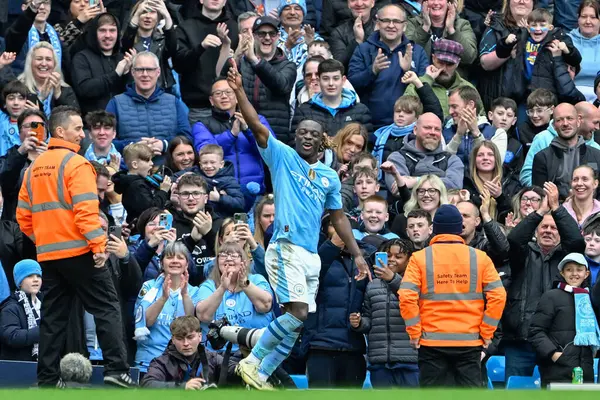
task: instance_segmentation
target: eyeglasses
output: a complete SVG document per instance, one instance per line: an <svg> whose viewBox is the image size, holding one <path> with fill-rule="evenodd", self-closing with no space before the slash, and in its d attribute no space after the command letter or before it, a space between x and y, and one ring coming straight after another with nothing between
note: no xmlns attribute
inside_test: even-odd
<svg viewBox="0 0 600 400"><path fill-rule="evenodd" d="M528 116L533 116L537 114L540 115L545 113L551 110L551 108L547 107L545 108L533 108L526 110L527 117Z"/></svg>
<svg viewBox="0 0 600 400"><path fill-rule="evenodd" d="M434 188L431 188L425 189L420 188L416 191L418 196L423 196L426 194L430 195L428 196L433 196L440 192L438 190Z"/></svg>
<svg viewBox="0 0 600 400"><path fill-rule="evenodd" d="M202 197L200 196L205 195L208 193L195 191L196 192L179 192L179 194L178 194L180 198L187 199L191 197L196 199Z"/></svg>
<svg viewBox="0 0 600 400"><path fill-rule="evenodd" d="M219 258L227 259L230 258L234 260L240 259L241 257L241 255L237 253L228 253L222 252L218 254Z"/></svg>
<svg viewBox="0 0 600 400"><path fill-rule="evenodd" d="M143 74L145 73L149 74L154 72L159 69L155 67L154 68L136 67L134 68L132 68L133 73L139 74Z"/></svg>
<svg viewBox="0 0 600 400"><path fill-rule="evenodd" d="M537 204L541 202L541 198L525 197L525 196L521 198L521 203L525 203L530 202L533 204Z"/></svg>
<svg viewBox="0 0 600 400"><path fill-rule="evenodd" d="M385 18L378 18L377 21L382 24L385 25L400 25L406 22L406 20L393 19Z"/></svg>
<svg viewBox="0 0 600 400"><path fill-rule="evenodd" d="M212 92L211 95L214 97L222 97L224 94L229 97L232 97L234 93L233 90L229 89L225 90L220 90Z"/></svg>
<svg viewBox="0 0 600 400"><path fill-rule="evenodd" d="M267 35L271 38L273 39L273 38L277 37L278 33L277 31L258 31L254 33L261 39L264 39Z"/></svg>
<svg viewBox="0 0 600 400"><path fill-rule="evenodd" d="M47 125L43 122L30 122L32 123L24 124L23 123L22 128L29 129L33 128L34 129L35 129L40 126L46 127L45 126Z"/></svg>

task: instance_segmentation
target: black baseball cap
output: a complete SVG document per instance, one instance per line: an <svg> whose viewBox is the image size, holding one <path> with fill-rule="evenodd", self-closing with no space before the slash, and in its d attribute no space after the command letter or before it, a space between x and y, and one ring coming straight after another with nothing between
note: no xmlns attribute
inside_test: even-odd
<svg viewBox="0 0 600 400"><path fill-rule="evenodd" d="M258 18L257 18L254 23L252 30L252 32L256 32L261 26L265 25L269 25L273 26L277 31L279 27L279 20L269 16L263 16Z"/></svg>

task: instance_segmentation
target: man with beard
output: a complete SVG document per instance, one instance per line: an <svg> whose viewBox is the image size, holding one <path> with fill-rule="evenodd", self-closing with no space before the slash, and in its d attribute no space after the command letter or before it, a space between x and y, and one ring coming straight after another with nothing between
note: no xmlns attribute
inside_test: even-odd
<svg viewBox="0 0 600 400"><path fill-rule="evenodd" d="M207 185L202 177L192 174L186 174L181 177L177 184L177 188L181 210L169 209L173 217L173 225L177 233L177 239L182 241L191 252L193 265L189 272L189 284L196 286L204 282L204 266L214 255L214 247L216 235L223 221L219 220L214 221L210 211L206 207L208 196Z"/></svg>
<svg viewBox="0 0 600 400"><path fill-rule="evenodd" d="M290 132L289 125L291 119L289 101L296 79L296 64L288 60L282 50L276 46L280 36L279 21L266 15L255 20L252 30L252 34L242 36L242 41L240 45L243 51L243 55L239 64L239 70L243 77L243 88L250 101L259 113L266 118L277 138L286 144L293 143L293 133ZM227 31L219 29L219 37L223 43L217 65L217 69L222 75L226 75L229 65L227 61L230 57L231 42L228 38Z"/></svg>
<svg viewBox="0 0 600 400"><path fill-rule="evenodd" d="M461 57L464 51L463 46L459 43L451 40L441 39L433 43L432 50L432 66L427 67L426 74L420 77L421 81L431 86L439 101L444 114L444 119L450 115L448 101L449 93L458 88L464 86L474 87L470 82L462 78L456 70L461 61ZM418 96L415 85L409 85L404 94L409 95Z"/></svg>
<svg viewBox="0 0 600 400"><path fill-rule="evenodd" d="M424 113L417 121L413 133L405 136L404 147L400 150L392 153L387 160L393 163L398 171L403 177L408 188L414 187L422 176L430 174L438 176L448 189L461 189L463 184L464 166L461 160L456 156L444 151L441 141L442 124L439 118L433 113ZM385 179L388 189L396 181L393 174L385 173Z"/></svg>
<svg viewBox="0 0 600 400"><path fill-rule="evenodd" d="M532 184L541 187L545 182L553 182L558 186L560 197L565 200L569 195L572 175L575 168L580 165L589 165L596 171L600 165L600 151L588 145L584 138L580 136L581 118L573 104L563 103L555 107L553 124L558 136L552 140L549 146L534 156L532 167Z"/></svg>

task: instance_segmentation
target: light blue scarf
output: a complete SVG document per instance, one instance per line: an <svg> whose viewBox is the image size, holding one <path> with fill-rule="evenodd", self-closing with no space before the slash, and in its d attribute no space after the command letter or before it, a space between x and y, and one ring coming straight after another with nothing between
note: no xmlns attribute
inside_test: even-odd
<svg viewBox="0 0 600 400"><path fill-rule="evenodd" d="M46 31L50 40L50 42L55 52L56 52L59 63L60 66L62 62L62 47L61 42L59 36L55 30L51 25L47 23L46 26ZM38 32L34 25L32 26L28 34L27 48L25 49L25 53L26 52L38 43L40 42L40 37Z"/></svg>
<svg viewBox="0 0 600 400"><path fill-rule="evenodd" d="M111 159L110 158L112 154L116 155L119 161L119 166L121 162L121 154L117 150L115 146L111 142L111 147L108 155L104 157L105 156L98 157L94 152L93 148L93 144L90 144L85 153L84 157L89 161L95 161L106 166L110 163Z"/></svg>
<svg viewBox="0 0 600 400"><path fill-rule="evenodd" d="M160 274L156 279L152 287L147 290L143 287L139 296L143 298L136 309L135 316L135 324L134 339L137 341L146 341L150 333L150 332L146 325L146 319L145 315L149 306L153 304L162 293L162 288L164 281L164 274Z"/></svg>
<svg viewBox="0 0 600 400"><path fill-rule="evenodd" d="M574 339L575 346L592 347L595 353L600 346L600 331L591 302L588 288L575 288L564 283L559 283L558 287L568 292L574 293L576 324L576 335Z"/></svg>
<svg viewBox="0 0 600 400"><path fill-rule="evenodd" d="M376 142L373 150L371 155L375 156L378 161L379 166L386 160L383 160L384 148L390 136L397 137L403 137L411 133L414 129L415 123L403 127L400 127L395 124L393 124L379 128L374 134L376 138ZM378 179L381 180L382 178L382 173L380 169L379 171Z"/></svg>

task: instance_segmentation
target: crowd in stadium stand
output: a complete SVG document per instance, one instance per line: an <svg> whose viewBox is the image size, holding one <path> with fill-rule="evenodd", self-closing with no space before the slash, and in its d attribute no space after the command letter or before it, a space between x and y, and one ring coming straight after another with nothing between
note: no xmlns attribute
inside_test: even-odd
<svg viewBox="0 0 600 400"><path fill-rule="evenodd" d="M584 382L594 382L594 353L600 346L600 190L600 0L74 0L11 0L0 2L0 360L36 361L40 387L71 387L69 379L61 378L61 357L76 352L105 369L104 383L124 387L175 388L194 390L247 385L238 365L258 354L241 343L220 348L208 340L211 322L226 317L231 325L289 336L270 352L282 354L278 362L256 359L262 383L250 386L266 389L295 387L291 375L306 375L310 388L362 388L368 370L372 387L486 386L485 362L493 355L506 356L506 376L531 376L537 364L543 384L572 381L573 368L581 368ZM318 269L307 313L293 313L291 327L279 325L290 301L278 291L287 274L274 275L269 267L269 249L277 246L281 268L310 261L278 251L282 233L291 229L278 222L278 204L303 200L288 198L272 155L285 155L289 145L309 174L298 178L307 197L336 189L320 218L320 231L291 232L315 241ZM308 165L298 141L318 134L318 162ZM352 244L355 240L370 269L366 278ZM340 234L340 209L350 222L352 235ZM334 180L314 175L317 168L334 171ZM130 366L140 369L140 383L131 380ZM464 263L464 277L454 269Z"/></svg>

